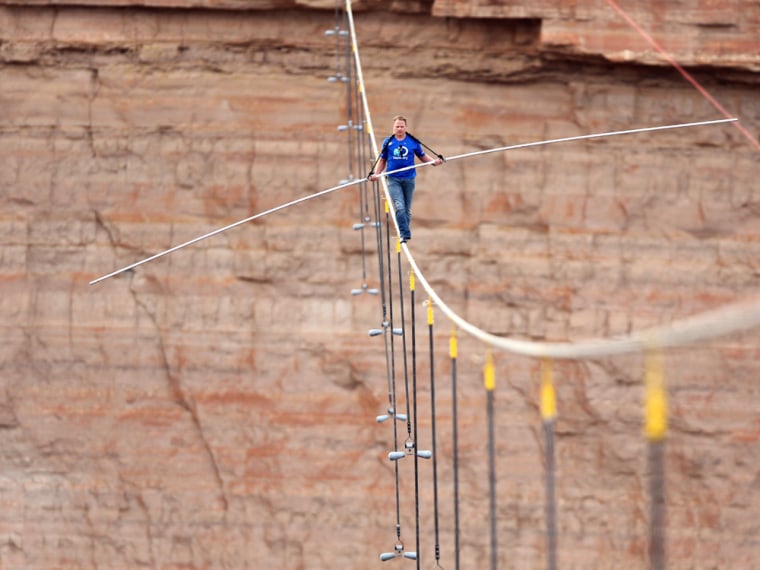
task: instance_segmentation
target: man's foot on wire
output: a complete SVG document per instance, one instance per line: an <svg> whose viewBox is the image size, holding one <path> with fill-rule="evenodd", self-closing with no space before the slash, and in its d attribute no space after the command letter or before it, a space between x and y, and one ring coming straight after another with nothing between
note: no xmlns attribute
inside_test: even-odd
<svg viewBox="0 0 760 570"><path fill-rule="evenodd" d="M405 243L411 240L411 236L402 236L400 240L401 243Z"/></svg>

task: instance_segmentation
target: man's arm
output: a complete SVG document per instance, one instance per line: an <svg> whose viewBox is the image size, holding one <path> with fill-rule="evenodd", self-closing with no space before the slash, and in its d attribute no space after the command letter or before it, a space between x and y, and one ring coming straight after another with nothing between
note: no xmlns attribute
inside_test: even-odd
<svg viewBox="0 0 760 570"><path fill-rule="evenodd" d="M426 154L420 157L419 157L421 162L425 163L429 163L432 162L434 167L435 166L440 165L443 161L439 158L433 159L433 158Z"/></svg>
<svg viewBox="0 0 760 570"><path fill-rule="evenodd" d="M374 172L370 175L369 180L373 181L378 179L378 175L383 172L386 166L386 159L381 157L378 161L375 168Z"/></svg>

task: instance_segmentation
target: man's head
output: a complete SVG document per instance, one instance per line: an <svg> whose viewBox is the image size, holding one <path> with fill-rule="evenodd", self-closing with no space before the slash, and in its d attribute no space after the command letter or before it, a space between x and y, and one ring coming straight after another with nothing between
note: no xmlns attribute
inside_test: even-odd
<svg viewBox="0 0 760 570"><path fill-rule="evenodd" d="M406 133L407 120L404 116L398 115L393 118L393 128L394 136L399 139L403 139Z"/></svg>

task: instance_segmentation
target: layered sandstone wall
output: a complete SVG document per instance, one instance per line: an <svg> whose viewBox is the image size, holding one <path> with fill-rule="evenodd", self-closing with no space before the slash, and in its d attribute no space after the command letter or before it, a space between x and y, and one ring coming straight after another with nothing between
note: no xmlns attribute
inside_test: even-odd
<svg viewBox="0 0 760 570"><path fill-rule="evenodd" d="M0 567L11 569L88 568L373 568L394 543L396 518L391 426L373 421L387 406L388 379L382 339L366 336L383 318L378 297L349 294L363 283L357 190L341 191L224 233L93 287L87 281L226 224L367 173L368 164L349 170L345 135L335 128L346 121L345 89L325 80L345 65L345 48L323 32L334 27L333 2L166 2L3 3L0 7L0 440ZM500 153L420 171L411 249L430 281L457 312L488 331L520 338L559 341L624 334L755 296L760 278L758 152L737 128L723 125ZM569 10L543 3L413 2L415 14L402 13L398 2L358 4L357 25L369 101L379 139L397 111L410 116L410 130L447 156L519 142L722 117L709 102L666 65L601 2ZM751 568L758 556L759 450L757 330L665 353L673 430L667 444L668 549L671 568ZM645 445L641 435L642 356L556 363L560 416L557 426L560 561L563 568L646 568L648 502ZM542 444L538 410L537 361L497 352L496 408L500 568L540 568L544 561ZM689 69L755 137L760 129L753 5L737 1L730 9L636 15ZM458 366L463 568L486 568L489 559L485 402L480 374L486 347L463 335ZM437 315L435 352L442 566L453 567L451 366L446 351L451 324ZM421 565L433 564L432 465L421 462ZM420 448L431 447L429 356L418 354ZM403 540L414 545L413 465L405 459L399 467ZM379 287L374 234L367 233L367 283ZM417 291L418 346L427 346L424 309Z"/></svg>

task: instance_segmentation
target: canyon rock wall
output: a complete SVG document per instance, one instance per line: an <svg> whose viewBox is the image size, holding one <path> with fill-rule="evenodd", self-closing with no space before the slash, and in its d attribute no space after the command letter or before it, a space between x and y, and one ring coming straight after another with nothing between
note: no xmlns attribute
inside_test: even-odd
<svg viewBox="0 0 760 570"><path fill-rule="evenodd" d="M236 221L365 174L372 160L350 165L344 124L349 111L344 84L326 81L347 68L343 38L324 35L336 25L333 1L9 1L0 10L0 569L349 569L382 567L377 554L394 549L397 518L392 426L374 421L387 407L390 378L383 339L366 335L384 319L380 297L350 290L380 287L375 232L351 229L362 219L357 185L253 221L93 286L89 280ZM567 341L623 335L752 298L760 285L760 169L755 141L760 131L758 12L756 3L738 0L724 4L671 2L659 12L638 10L630 14L742 125L709 126L520 149L419 170L410 249L430 283L454 310L488 332L521 339ZM410 130L446 157L523 142L724 117L607 3L439 1L357 3L355 16L366 87L377 140L389 132L393 114L407 114ZM750 330L663 353L671 419L666 455L668 567L751 569L760 555L760 413L758 331ZM559 558L561 568L648 568L648 476L641 407L645 357L634 355L555 363L559 416L556 424ZM539 568L545 565L543 441L538 408L539 361L495 350L495 405L499 568ZM441 566L454 568L451 323L437 311L430 356L424 291L418 285L413 306L407 290L408 263L400 262L407 332L416 314L418 447L432 447L431 368L435 373ZM460 331L457 365L462 568L486 568L489 560L487 433L482 368L488 347ZM419 460L420 565L434 566L432 463ZM401 533L406 550L415 550L414 463L406 458L398 464ZM400 407L406 407L401 338L390 337ZM393 274L395 320L401 322L398 274ZM408 425L397 423L401 443Z"/></svg>

